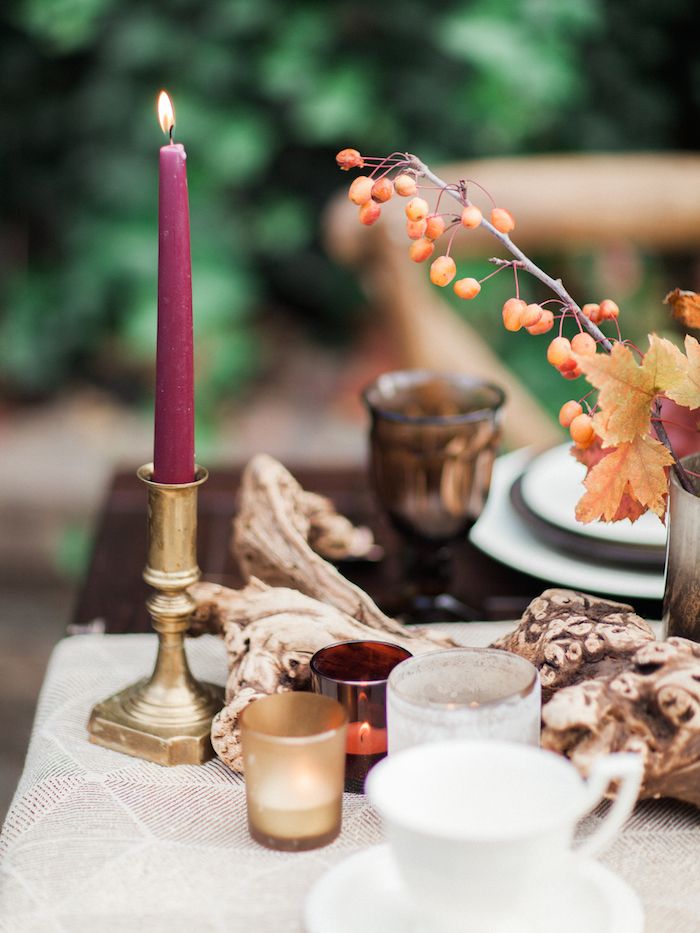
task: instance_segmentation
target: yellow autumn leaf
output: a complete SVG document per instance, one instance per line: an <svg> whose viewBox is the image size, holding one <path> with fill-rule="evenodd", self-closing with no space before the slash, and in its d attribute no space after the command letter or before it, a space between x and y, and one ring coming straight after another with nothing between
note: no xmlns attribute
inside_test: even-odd
<svg viewBox="0 0 700 933"><path fill-rule="evenodd" d="M601 435L605 446L616 446L646 434L650 426L651 404L656 394L654 367L646 366L644 360L640 366L629 347L616 342L609 354L599 353L587 356L574 354L576 361L590 383L599 390L598 403L606 414L605 433Z"/></svg>
<svg viewBox="0 0 700 933"><path fill-rule="evenodd" d="M653 372L657 391L662 391L685 373L687 366L687 361L682 351L666 338L662 338L655 334L649 334L649 347L644 358L644 363L648 371Z"/></svg>
<svg viewBox="0 0 700 933"><path fill-rule="evenodd" d="M691 409L700 407L700 345L695 337L687 335L685 339L686 356L669 341L652 334L650 338L650 348L644 359L652 357L655 362L657 390L680 405Z"/></svg>
<svg viewBox="0 0 700 933"><path fill-rule="evenodd" d="M623 511L621 505L625 496L630 496L645 508L650 509L662 518L665 514L667 486L666 468L674 464L674 459L665 446L648 435L634 437L632 441L621 444L603 457L590 471L584 481L586 492L577 504L576 515L578 520L586 523L595 520L614 521Z"/></svg>

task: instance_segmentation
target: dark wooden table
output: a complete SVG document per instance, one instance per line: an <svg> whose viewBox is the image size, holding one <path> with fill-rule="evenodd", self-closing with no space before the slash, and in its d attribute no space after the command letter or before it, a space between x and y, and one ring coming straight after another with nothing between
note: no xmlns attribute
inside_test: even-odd
<svg viewBox="0 0 700 933"><path fill-rule="evenodd" d="M145 605L148 590L141 577L146 555L146 491L133 472L120 472L114 478L99 519L94 547L87 576L78 600L73 622L79 629L97 620L102 620L106 633L150 632ZM357 523L370 525L387 556L379 562L346 562L340 570L365 590L381 605L389 605L401 587L402 571L401 551L398 540L375 506L363 472L359 469L321 469L305 467L291 471L305 488L329 496L340 511ZM453 594L478 611L479 617L486 620L518 618L529 601L547 586L547 582L516 571L493 560L465 541L455 548ZM214 469L199 494L198 557L204 578L233 587L243 583L230 551L231 521L235 511L240 469ZM637 600L635 609L650 618L660 618L660 603Z"/></svg>

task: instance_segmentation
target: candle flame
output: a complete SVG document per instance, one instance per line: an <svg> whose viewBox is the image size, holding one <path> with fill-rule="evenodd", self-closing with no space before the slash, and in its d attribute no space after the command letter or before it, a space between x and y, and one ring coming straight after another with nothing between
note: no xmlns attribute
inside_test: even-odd
<svg viewBox="0 0 700 933"><path fill-rule="evenodd" d="M367 722L363 722L359 729L358 733L360 744L363 744L368 737L371 730L370 724Z"/></svg>
<svg viewBox="0 0 700 933"><path fill-rule="evenodd" d="M163 90L159 94L157 107L160 126L164 134L170 135L175 125L175 119L174 108L171 100L167 93Z"/></svg>

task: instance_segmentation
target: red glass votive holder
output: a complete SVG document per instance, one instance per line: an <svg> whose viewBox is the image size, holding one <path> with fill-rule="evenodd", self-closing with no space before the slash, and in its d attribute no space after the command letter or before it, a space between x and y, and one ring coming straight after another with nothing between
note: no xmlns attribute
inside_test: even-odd
<svg viewBox="0 0 700 933"><path fill-rule="evenodd" d="M316 652L310 662L312 690L336 700L345 708L348 718L345 778L345 791L362 794L366 776L370 769L387 754L386 696L387 678L395 666L412 656L409 651L397 645L381 641L358 640L332 644Z"/></svg>

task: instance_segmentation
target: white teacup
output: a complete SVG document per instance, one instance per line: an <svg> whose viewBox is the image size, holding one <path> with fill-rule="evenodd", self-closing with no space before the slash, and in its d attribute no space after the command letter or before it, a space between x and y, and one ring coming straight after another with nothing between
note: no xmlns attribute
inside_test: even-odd
<svg viewBox="0 0 700 933"><path fill-rule="evenodd" d="M576 822L598 803L611 782L618 781L618 796L598 828L575 851L590 856L604 847L616 834L634 807L642 777L641 757L631 754L612 754L596 761L586 782L564 757L526 745L489 740L442 742L410 748L381 761L369 774L365 791L383 819L388 840L409 896L413 899L420 930L435 933L457 933L468 930L491 933L505 929L526 903L528 893L555 882L558 868L571 850Z"/></svg>

